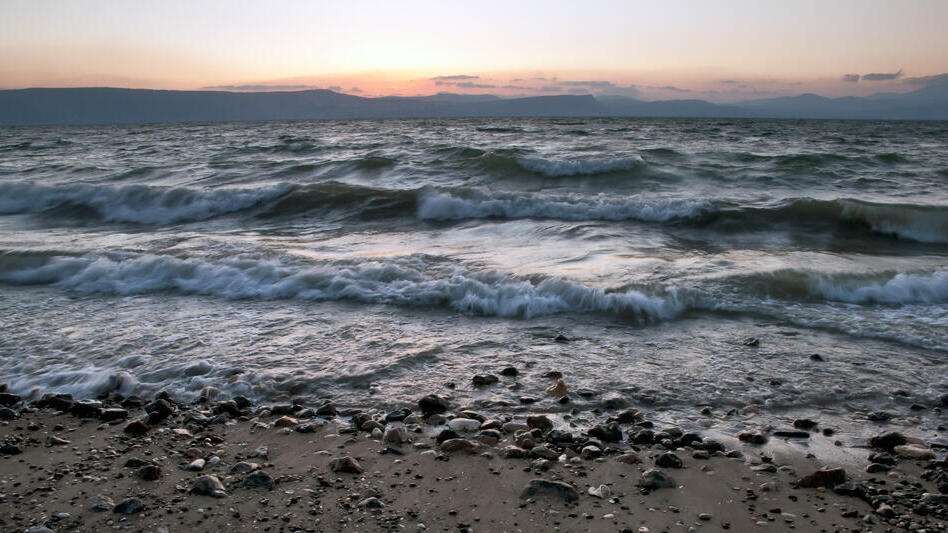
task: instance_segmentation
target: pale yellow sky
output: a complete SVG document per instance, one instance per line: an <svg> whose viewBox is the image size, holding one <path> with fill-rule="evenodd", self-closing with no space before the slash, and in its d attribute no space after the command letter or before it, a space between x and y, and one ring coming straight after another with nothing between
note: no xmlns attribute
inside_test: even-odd
<svg viewBox="0 0 948 533"><path fill-rule="evenodd" d="M600 1L364 2L270 1L4 0L0 5L0 87L63 86L112 86L185 89L268 85L332 87L357 94L427 94L439 91L515 94L596 93L653 97L703 97L721 100L808 92L835 95L911 89L915 78L948 72L948 2L943 0L753 1ZM846 74L859 74L859 81L842 81ZM433 80L439 76L460 76L468 78Z"/></svg>

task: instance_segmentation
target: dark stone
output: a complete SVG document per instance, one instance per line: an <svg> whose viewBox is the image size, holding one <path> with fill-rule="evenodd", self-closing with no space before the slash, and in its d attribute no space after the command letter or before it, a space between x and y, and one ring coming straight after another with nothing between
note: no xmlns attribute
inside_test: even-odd
<svg viewBox="0 0 948 533"><path fill-rule="evenodd" d="M443 429L436 437L436 441L439 445L445 441L451 439L460 438L459 434L453 430L449 429Z"/></svg>
<svg viewBox="0 0 948 533"><path fill-rule="evenodd" d="M102 412L102 402L95 400L85 400L74 403L70 411L75 416L82 418L99 418Z"/></svg>
<svg viewBox="0 0 948 533"><path fill-rule="evenodd" d="M745 430L738 433L737 437L740 441L758 445L766 443L768 439L762 432L758 431Z"/></svg>
<svg viewBox="0 0 948 533"><path fill-rule="evenodd" d="M130 435L134 435L139 436L143 435L149 431L149 426L144 422L140 420L135 420L130 422L124 427L123 432Z"/></svg>
<svg viewBox="0 0 948 533"><path fill-rule="evenodd" d="M944 407L948 407L948 393L947 393L940 396L939 401L940 405Z"/></svg>
<svg viewBox="0 0 948 533"><path fill-rule="evenodd" d="M560 498L568 503L576 502L579 498L579 493L575 488L568 484L563 482L540 479L533 479L528 482L521 493L521 498L523 499L546 495L552 496Z"/></svg>
<svg viewBox="0 0 948 533"><path fill-rule="evenodd" d="M0 395L0 405L7 406L7 407L15 405L21 401L21 397L18 395L6 392L2 392Z"/></svg>
<svg viewBox="0 0 948 533"><path fill-rule="evenodd" d="M160 479L161 474L161 470L159 466L148 464L143 466L137 471L137 475L140 479L148 481L152 481Z"/></svg>
<svg viewBox="0 0 948 533"><path fill-rule="evenodd" d="M897 432L889 432L869 438L867 443L870 448L881 449L892 453L895 446L906 444L907 440L905 436Z"/></svg>
<svg viewBox="0 0 948 533"><path fill-rule="evenodd" d="M243 412L235 400L227 400L225 401L221 401L214 405L213 410L214 414L226 414L232 417L239 417Z"/></svg>
<svg viewBox="0 0 948 533"><path fill-rule="evenodd" d="M653 443L654 439L654 432L650 429L641 429L634 434L631 439L634 444L649 444Z"/></svg>
<svg viewBox="0 0 948 533"><path fill-rule="evenodd" d="M129 414L127 410L118 408L109 408L101 411L100 415L100 419L105 422L108 422L118 420L123 420L127 418Z"/></svg>
<svg viewBox="0 0 948 533"><path fill-rule="evenodd" d="M557 444L561 444L570 443L574 442L574 438L573 434L567 431L559 430L551 430L547 435L546 440L551 443Z"/></svg>
<svg viewBox="0 0 948 533"><path fill-rule="evenodd" d="M133 514L141 512L145 509L141 499L132 497L124 500L117 504L113 509L113 513L126 514Z"/></svg>
<svg viewBox="0 0 948 533"><path fill-rule="evenodd" d="M893 465L897 464L898 460L897 458L889 453L885 452L876 452L869 455L868 460L872 463L880 463L886 465Z"/></svg>
<svg viewBox="0 0 948 533"><path fill-rule="evenodd" d="M760 340L754 337L749 337L742 340L741 344L746 347L760 347Z"/></svg>
<svg viewBox="0 0 948 533"><path fill-rule="evenodd" d="M475 411L471 410L464 410L456 413L456 418L464 418L478 421L482 423L487 420L485 416Z"/></svg>
<svg viewBox="0 0 948 533"><path fill-rule="evenodd" d="M606 424L598 424L589 429L587 434L592 437L597 438L605 442L618 442L622 440L622 432L617 423L608 423Z"/></svg>
<svg viewBox="0 0 948 533"><path fill-rule="evenodd" d="M149 423L153 424L164 420L174 412L174 409L171 403L165 399L158 399L145 406L145 411L148 415Z"/></svg>
<svg viewBox="0 0 948 533"><path fill-rule="evenodd" d="M866 467L865 471L870 474L877 473L882 473L887 472L893 468L889 465L878 463L871 463Z"/></svg>
<svg viewBox="0 0 948 533"><path fill-rule="evenodd" d="M317 416L330 418L336 416L338 413L338 411L334 404L330 402L328 402L316 409L316 414Z"/></svg>
<svg viewBox="0 0 948 533"><path fill-rule="evenodd" d="M300 424L295 427L295 431L299 433L314 433L316 430L316 426L313 424Z"/></svg>
<svg viewBox="0 0 948 533"><path fill-rule="evenodd" d="M578 396L585 398L590 398L598 395L598 392L593 390L589 389L582 388L575 391Z"/></svg>
<svg viewBox="0 0 948 533"><path fill-rule="evenodd" d="M878 412L873 412L868 415L868 420L876 422L884 423L890 421L894 416L890 413L882 411L876 411Z"/></svg>
<svg viewBox="0 0 948 533"><path fill-rule="evenodd" d="M294 414L299 409L297 405L291 404L277 404L270 407L270 411L271 415L276 416L289 416Z"/></svg>
<svg viewBox="0 0 948 533"><path fill-rule="evenodd" d="M15 411L6 407L2 407L0 410L0 420L11 420L15 419L17 415Z"/></svg>
<svg viewBox="0 0 948 533"><path fill-rule="evenodd" d="M246 488L252 489L257 488L263 488L268 490L272 490L274 486L274 480L270 475L262 471L255 471L244 478L242 485Z"/></svg>
<svg viewBox="0 0 948 533"><path fill-rule="evenodd" d="M340 473L362 474L363 470L361 466L355 459L350 456L345 456L332 460L330 463L330 468L333 472Z"/></svg>
<svg viewBox="0 0 948 533"><path fill-rule="evenodd" d="M621 424L630 423L634 423L639 415L638 411L634 409L627 409L619 412L612 416L610 420Z"/></svg>
<svg viewBox="0 0 948 533"><path fill-rule="evenodd" d="M408 408L402 408L391 412L386 415L385 420L387 422L398 422L402 421L406 418L412 414L412 410Z"/></svg>
<svg viewBox="0 0 948 533"><path fill-rule="evenodd" d="M519 402L522 404L526 405L535 403L539 400L537 398L533 397L525 396L521 396L523 397L519 397Z"/></svg>
<svg viewBox="0 0 948 533"><path fill-rule="evenodd" d="M67 412L71 410L74 402L72 396L68 394L44 394L40 400L35 403L36 407L41 408L48 407L63 412Z"/></svg>
<svg viewBox="0 0 948 533"><path fill-rule="evenodd" d="M676 486L676 482L668 475L661 471L653 469L649 469L642 473L637 483L638 486L647 490L654 490L662 488L673 488Z"/></svg>
<svg viewBox="0 0 948 533"><path fill-rule="evenodd" d="M555 342L559 342L563 343L568 342L571 340L565 336L561 334L558 334L554 339Z"/></svg>
<svg viewBox="0 0 948 533"><path fill-rule="evenodd" d="M671 452L667 452L658 456L655 461L656 466L666 468L670 468L679 469L683 467L683 462L678 456Z"/></svg>
<svg viewBox="0 0 948 533"><path fill-rule="evenodd" d="M426 417L432 414L441 413L445 412L449 406L448 400L438 395L430 394L425 396L418 401L418 405L422 412L424 417Z"/></svg>
<svg viewBox="0 0 948 533"><path fill-rule="evenodd" d="M833 468L831 469L824 469L818 470L804 477L797 482L800 487L809 488L824 487L831 488L835 486L846 482L846 475L843 468Z"/></svg>
<svg viewBox="0 0 948 533"><path fill-rule="evenodd" d="M553 427L553 423L547 416L543 415L532 415L527 417L526 422L527 426L531 428L539 429L543 432L550 431Z"/></svg>
<svg viewBox="0 0 948 533"><path fill-rule="evenodd" d="M477 374L472 377L472 384L476 387L487 386L498 382L499 378L492 374Z"/></svg>
<svg viewBox="0 0 948 533"><path fill-rule="evenodd" d="M677 446L689 446L694 447L702 442L702 437L697 433L690 432L688 433L684 433L677 441Z"/></svg>
<svg viewBox="0 0 948 533"><path fill-rule="evenodd" d="M557 400L557 403L562 404L567 404L570 402L570 398L569 397L564 395Z"/></svg>
<svg viewBox="0 0 948 533"><path fill-rule="evenodd" d="M516 368L512 366L508 366L508 367L503 368L500 372L501 375L509 377L518 376L519 372Z"/></svg>
<svg viewBox="0 0 948 533"><path fill-rule="evenodd" d="M4 443L0 448L0 455L16 455L22 453L22 450L16 444Z"/></svg>
<svg viewBox="0 0 948 533"><path fill-rule="evenodd" d="M138 468L152 463L136 457L131 457L125 462L124 467L129 468Z"/></svg>
<svg viewBox="0 0 948 533"><path fill-rule="evenodd" d="M718 451L723 452L727 449L725 447L721 442L711 439L704 439L700 445L701 449L711 453L718 452Z"/></svg>
<svg viewBox="0 0 948 533"><path fill-rule="evenodd" d="M825 360L820 354L811 354L808 358L813 361L821 362Z"/></svg>
<svg viewBox="0 0 948 533"><path fill-rule="evenodd" d="M559 379L563 377L563 376L562 372L554 370L552 370L547 372L542 375L543 378L555 379Z"/></svg>
<svg viewBox="0 0 948 533"><path fill-rule="evenodd" d="M793 427L805 430L811 429L817 426L818 424L817 422L810 419L802 418L804 419L795 419L793 422Z"/></svg>
<svg viewBox="0 0 948 533"><path fill-rule="evenodd" d="M222 498L227 495L223 485L217 477L213 475L203 475L193 479L191 488L189 492L193 494L210 496L218 498Z"/></svg>

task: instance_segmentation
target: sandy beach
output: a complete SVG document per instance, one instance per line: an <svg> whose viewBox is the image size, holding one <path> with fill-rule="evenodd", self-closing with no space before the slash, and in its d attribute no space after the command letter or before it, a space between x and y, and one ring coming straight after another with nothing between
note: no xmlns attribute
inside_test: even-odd
<svg viewBox="0 0 948 533"><path fill-rule="evenodd" d="M801 420L797 431L753 427L735 436L710 437L651 424L647 413L633 409L601 414L602 422L590 428L574 428L560 418L542 415L488 418L434 394L418 398L393 412L338 411L330 401L319 405L284 404L256 406L243 398L179 404L167 394L155 399L127 398L74 402L69 397L48 395L32 403L3 392L0 473L0 530L5 531L373 531L615 531L620 532L797 530L802 531L944 531L948 522L948 480L944 441L926 442L912 438L895 419L863 445L842 445L846 438Z"/></svg>

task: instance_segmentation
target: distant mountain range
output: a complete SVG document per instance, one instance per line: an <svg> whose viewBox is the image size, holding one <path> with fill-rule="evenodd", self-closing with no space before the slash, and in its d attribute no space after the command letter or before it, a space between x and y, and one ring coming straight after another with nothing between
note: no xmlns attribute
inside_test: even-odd
<svg viewBox="0 0 948 533"><path fill-rule="evenodd" d="M463 95L446 93L420 97L386 97L370 98L338 93L328 90L310 90L286 92L175 91L113 88L38 88L0 91L0 125L89 124L309 119L545 116L600 117L720 117L774 118L948 120L948 75L936 76L926 87L907 93L881 93L866 97L829 98L813 94L747 101L735 104L722 105L696 99L684 100L647 101L619 96L573 95L503 98L493 95Z"/></svg>

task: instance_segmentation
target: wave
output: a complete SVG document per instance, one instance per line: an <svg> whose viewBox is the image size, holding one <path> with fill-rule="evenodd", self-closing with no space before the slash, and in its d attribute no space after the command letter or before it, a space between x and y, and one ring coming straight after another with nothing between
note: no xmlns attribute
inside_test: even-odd
<svg viewBox="0 0 948 533"><path fill-rule="evenodd" d="M640 156L628 157L576 159L549 159L533 157L523 157L516 160L517 164L523 169L533 173L549 177L567 177L572 176L605 174L629 171L645 167L646 163Z"/></svg>
<svg viewBox="0 0 948 533"><path fill-rule="evenodd" d="M0 214L29 213L43 213L65 208L77 208L89 210L104 221L149 224L164 224L177 222L203 220L224 214L244 210L275 199L290 190L290 185L281 185L259 189L224 189L206 190L135 185L117 187L83 184L60 186L43 185L27 182L0 183Z"/></svg>
<svg viewBox="0 0 948 533"><path fill-rule="evenodd" d="M632 220L651 222L661 222L678 219L697 217L711 208L710 202L705 201L645 199L637 196L629 197L619 197L603 195L591 196L572 195L559 197L477 193L461 196L447 192L428 190L419 193L418 208L418 218L428 220L450 220L480 218L543 218L574 221L585 220L609 220L613 221Z"/></svg>
<svg viewBox="0 0 948 533"><path fill-rule="evenodd" d="M936 305L948 303L948 269L931 272L890 272L829 274L797 269L783 269L777 271L736 277L732 283L748 292L789 300L844 303L865 306L878 304L891 305Z"/></svg>
<svg viewBox="0 0 948 533"><path fill-rule="evenodd" d="M861 225L876 233L923 243L948 243L948 206L934 206L915 204L885 204L852 199L823 200L808 198L791 198L766 206L722 206L716 210L707 212L709 221L724 220L735 220L741 222L743 228L759 223L826 224L838 224Z"/></svg>
<svg viewBox="0 0 948 533"><path fill-rule="evenodd" d="M422 256L414 256L383 261L337 262L318 265L291 265L253 259L214 261L158 255L119 254L73 257L37 255L31 264L24 264L23 258L0 256L0 281L13 284L52 285L81 293L127 295L157 293L194 294L233 299L294 299L314 301L348 300L366 303L448 308L463 313L511 318L526 318L571 312L598 312L609 313L644 322L673 318L694 305L691 294L672 288L624 288L612 290L589 286L559 278L538 276L521 278L494 271L471 272L459 267L445 267Z"/></svg>

